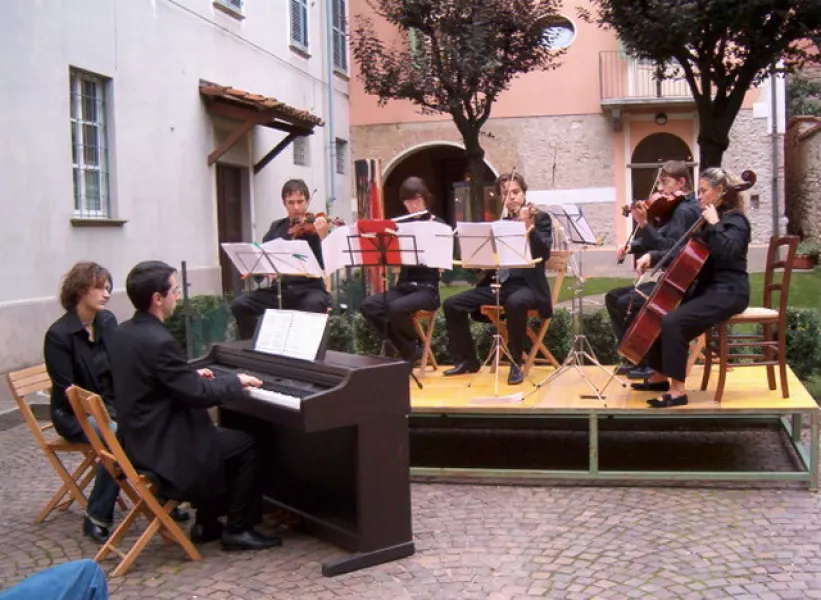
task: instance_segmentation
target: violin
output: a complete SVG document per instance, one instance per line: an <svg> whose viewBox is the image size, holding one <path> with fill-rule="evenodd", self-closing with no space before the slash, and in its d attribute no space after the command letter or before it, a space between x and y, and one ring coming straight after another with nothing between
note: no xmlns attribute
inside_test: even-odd
<svg viewBox="0 0 821 600"><path fill-rule="evenodd" d="M315 221L319 218L325 218L332 227L341 226L345 224L343 220L338 217L329 217L326 213L320 212L318 213L306 213L303 215L292 218L290 222L290 226L288 230L288 235L295 237L300 237L307 234L316 234Z"/></svg>
<svg viewBox="0 0 821 600"><path fill-rule="evenodd" d="M624 217L629 216L632 209L640 205L645 206L647 211L647 220L655 226L659 227L670 220L673 212L680 202L686 198L687 193L679 190L668 194L657 192L650 196L649 200L643 201L637 201L630 205L626 205L622 207L622 213Z"/></svg>

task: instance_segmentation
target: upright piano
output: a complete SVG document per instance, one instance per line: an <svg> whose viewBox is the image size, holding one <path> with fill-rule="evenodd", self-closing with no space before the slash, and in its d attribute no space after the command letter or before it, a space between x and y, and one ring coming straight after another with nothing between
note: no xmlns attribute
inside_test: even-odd
<svg viewBox="0 0 821 600"><path fill-rule="evenodd" d="M263 388L249 391L249 395L219 408L220 424L254 433L264 452L264 493L267 501L301 516L304 530L352 552L323 564L322 574L332 576L413 555L409 471L408 415L410 410L408 362L329 351L321 361L306 361L253 351L250 341L215 344L208 355L192 364L198 368L208 367L217 375L244 372L263 379Z"/></svg>

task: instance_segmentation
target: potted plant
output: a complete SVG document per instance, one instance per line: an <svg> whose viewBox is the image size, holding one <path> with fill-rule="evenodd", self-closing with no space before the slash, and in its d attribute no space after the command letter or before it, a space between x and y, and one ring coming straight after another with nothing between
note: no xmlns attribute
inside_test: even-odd
<svg viewBox="0 0 821 600"><path fill-rule="evenodd" d="M793 269L813 269L818 262L819 254L821 254L821 244L811 240L803 240L797 245Z"/></svg>

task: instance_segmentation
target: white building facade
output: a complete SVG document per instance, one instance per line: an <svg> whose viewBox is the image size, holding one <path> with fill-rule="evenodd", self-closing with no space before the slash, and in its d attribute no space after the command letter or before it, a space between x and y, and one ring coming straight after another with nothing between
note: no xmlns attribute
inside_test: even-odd
<svg viewBox="0 0 821 600"><path fill-rule="evenodd" d="M62 275L78 260L95 260L111 270L115 288L110 306L121 320L133 312L123 290L129 268L141 260L160 259L178 267L185 260L193 294L220 293L224 288L219 241L261 240L271 221L285 215L279 192L288 178L304 178L312 192L311 209L347 218L350 214L348 55L344 29L346 0L75 0L8 3L0 23L0 167L4 217L0 222L0 373L40 361L44 331L62 312L57 296ZM248 92L241 99L255 99L246 111L214 113L201 90L211 84ZM247 116L279 100L280 118L271 122ZM262 160L292 132L292 140L270 161Z"/></svg>

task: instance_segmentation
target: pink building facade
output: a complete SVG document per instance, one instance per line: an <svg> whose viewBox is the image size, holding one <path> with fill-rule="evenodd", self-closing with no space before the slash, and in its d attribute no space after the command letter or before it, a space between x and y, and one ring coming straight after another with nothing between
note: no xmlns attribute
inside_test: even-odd
<svg viewBox="0 0 821 600"><path fill-rule="evenodd" d="M575 18L573 7L565 7L563 22L570 42L558 69L521 76L499 98L483 131L492 135L482 139L489 179L514 167L525 176L530 187L529 200L541 205L564 203L578 204L606 247L623 242L632 226L619 209L631 199L648 197L659 160L682 159L698 171L698 117L689 89L683 78L656 82L653 67L624 56L615 34ZM395 193L402 178L412 174L426 178L436 197L435 211L453 223L460 213L456 208L465 170L460 135L448 115L425 116L409 102L393 101L380 108L375 97L365 94L354 64L351 81L351 157L381 159L387 216L402 212ZM724 158L724 167L737 173L750 168L758 174L759 184L753 189L748 213L754 226L754 243L766 243L783 211L783 174L784 92L781 78L750 91L731 133L731 145ZM369 10L365 0L351 1L351 17ZM384 26L380 35L399 39L399 32ZM772 101L776 97L774 118ZM777 204L773 211L774 191Z"/></svg>

